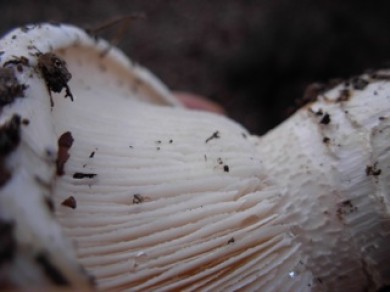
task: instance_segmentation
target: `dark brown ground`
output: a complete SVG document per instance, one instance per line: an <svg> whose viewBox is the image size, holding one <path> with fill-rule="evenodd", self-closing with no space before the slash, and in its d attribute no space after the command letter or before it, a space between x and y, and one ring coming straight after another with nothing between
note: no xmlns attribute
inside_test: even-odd
<svg viewBox="0 0 390 292"><path fill-rule="evenodd" d="M369 68L384 66L390 58L390 1L318 0L231 1L227 0L176 0L88 1L0 0L0 32L4 33L11 28L26 23L49 21L61 21L88 27L94 27L111 18L135 12L144 12L148 19L133 21L120 44L121 48L136 61L148 67L173 89L190 91L207 96L223 105L230 116L243 124L253 132L261 134L283 120L289 107L294 105L294 100L301 97L306 84L316 81L324 81L336 77L345 77L359 73ZM112 38L118 29L114 28L105 32L105 38Z"/></svg>

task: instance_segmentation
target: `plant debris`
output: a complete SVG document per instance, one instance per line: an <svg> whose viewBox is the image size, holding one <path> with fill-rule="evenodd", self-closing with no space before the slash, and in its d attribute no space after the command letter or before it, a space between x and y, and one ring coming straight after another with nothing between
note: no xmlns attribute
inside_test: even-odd
<svg viewBox="0 0 390 292"><path fill-rule="evenodd" d="M73 178L76 179L80 179L89 178L89 179L93 178L98 175L95 173L85 173L77 172L73 174Z"/></svg>
<svg viewBox="0 0 390 292"><path fill-rule="evenodd" d="M205 143L207 143L213 139L218 139L220 138L220 134L219 131L215 131L212 135L205 140Z"/></svg>

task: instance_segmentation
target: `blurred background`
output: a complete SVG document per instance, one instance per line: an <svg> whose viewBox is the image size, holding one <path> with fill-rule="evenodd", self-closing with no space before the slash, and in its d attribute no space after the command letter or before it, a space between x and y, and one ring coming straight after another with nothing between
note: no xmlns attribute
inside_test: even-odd
<svg viewBox="0 0 390 292"><path fill-rule="evenodd" d="M49 21L66 22L89 28L98 27L107 20L131 13L143 12L147 19L132 20L119 45L131 58L149 68L172 89L188 91L206 96L222 105L230 117L238 121L254 133L262 134L285 119L297 100L302 96L306 85L315 82L325 82L331 78L343 78L360 73L368 69L388 66L390 59L390 1L313 0L244 0L240 1L226 0L138 0L96 1L0 0L0 31L2 35L13 27L27 23ZM114 39L121 25L105 30L102 36L108 39Z"/></svg>

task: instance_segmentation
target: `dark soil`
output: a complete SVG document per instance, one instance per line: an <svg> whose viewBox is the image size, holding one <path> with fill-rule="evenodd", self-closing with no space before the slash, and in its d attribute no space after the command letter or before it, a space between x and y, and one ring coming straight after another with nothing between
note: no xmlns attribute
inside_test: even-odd
<svg viewBox="0 0 390 292"><path fill-rule="evenodd" d="M186 1L182 0L82 1L46 1L40 0L30 1L15 0L0 2L0 9L2 13L0 30L3 34L12 27L31 22L58 21L71 23L90 28L97 27L106 20L134 12L144 12L148 18L132 21L119 46L136 61L148 67L173 89L190 91L207 96L223 105L230 116L246 126L250 131L260 134L271 128L284 119L295 100L302 97L305 87L311 83L337 77L345 78L371 68L383 67L390 58L390 1L320 0L316 1L302 0L247 1L207 0ZM114 39L119 29L114 27L104 32L104 37Z"/></svg>

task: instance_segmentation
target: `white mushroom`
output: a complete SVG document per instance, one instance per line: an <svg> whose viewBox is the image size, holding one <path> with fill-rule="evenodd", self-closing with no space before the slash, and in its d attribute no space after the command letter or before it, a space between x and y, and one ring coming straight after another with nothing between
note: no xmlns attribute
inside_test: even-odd
<svg viewBox="0 0 390 292"><path fill-rule="evenodd" d="M252 136L238 124L222 116L184 109L163 84L144 69L129 61L120 51L72 26L43 24L16 29L1 39L0 101L2 105L0 135L0 278L2 285L29 287L33 285L72 285L80 289L89 287L88 277L80 271L79 263L96 278L98 289L144 291L209 290L309 291L313 290L350 291L375 290L390 284L390 222L389 218L390 182L390 73L385 71L359 77L319 95L316 102L309 104L280 126L262 138ZM54 199L55 215L48 207ZM67 238L75 243L75 254Z"/></svg>

